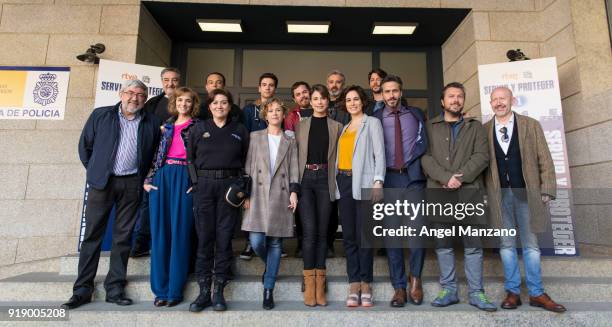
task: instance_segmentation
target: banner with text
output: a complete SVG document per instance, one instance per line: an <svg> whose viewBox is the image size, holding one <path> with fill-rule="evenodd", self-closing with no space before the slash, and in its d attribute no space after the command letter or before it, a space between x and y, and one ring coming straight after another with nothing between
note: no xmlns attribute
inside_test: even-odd
<svg viewBox="0 0 612 327"><path fill-rule="evenodd" d="M29 119L52 120L63 120L65 111L67 93L68 89L70 69L69 67L31 67L9 66L0 66L0 119Z"/></svg>
<svg viewBox="0 0 612 327"><path fill-rule="evenodd" d="M148 88L148 98L161 94L163 92L160 74L164 67L151 66L114 61L101 59L99 66L98 77L96 87L95 103L94 108L105 106L115 105L119 100L119 92L123 83L127 80L133 80L137 79L142 81Z"/></svg>
<svg viewBox="0 0 612 327"><path fill-rule="evenodd" d="M550 217L550 224L546 233L539 235L540 241L543 253L551 255L573 256L578 255L574 236L573 211L573 203L571 191L571 184L564 128L556 58L543 58L530 60L483 65L479 65L478 70L482 118L483 124L494 117L490 104L490 94L496 87L503 86L510 88L516 100L513 106L513 111L536 119L541 123L554 162L557 181L557 199L549 203L548 210Z"/></svg>

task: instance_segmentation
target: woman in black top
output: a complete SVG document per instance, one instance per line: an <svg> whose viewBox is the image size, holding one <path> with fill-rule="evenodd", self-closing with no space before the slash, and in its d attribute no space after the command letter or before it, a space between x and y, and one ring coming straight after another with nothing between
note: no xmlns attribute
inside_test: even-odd
<svg viewBox="0 0 612 327"><path fill-rule="evenodd" d="M224 286L227 282L232 260L232 236L239 217L239 209L227 203L225 199L225 193L229 186L242 174L249 145L249 133L243 125L229 117L232 97L228 91L217 89L211 92L208 101L208 106L213 118L197 123L190 131L189 144L191 148L189 161L190 175L193 182L195 222L198 244L195 271L200 289L200 294L190 306L190 311L198 312L212 305L215 311L223 311L227 309L223 293ZM214 268L214 287L211 302L211 285Z"/></svg>
<svg viewBox="0 0 612 327"><path fill-rule="evenodd" d="M327 234L332 203L335 199L335 175L336 147L342 128L341 124L328 117L329 92L325 86L318 84L311 87L311 105L314 111L312 116L302 120L296 128L295 133L298 144L298 158L302 187L298 207L303 231L304 289L304 303L308 306L327 305L325 294L327 242Z"/></svg>

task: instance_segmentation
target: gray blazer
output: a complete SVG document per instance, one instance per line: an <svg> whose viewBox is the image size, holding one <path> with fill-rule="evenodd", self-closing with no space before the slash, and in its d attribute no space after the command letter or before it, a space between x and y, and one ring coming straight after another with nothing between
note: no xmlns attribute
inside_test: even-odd
<svg viewBox="0 0 612 327"><path fill-rule="evenodd" d="M374 181L378 180L384 181L386 170L384 140L382 125L379 119L365 115L359 128L357 133L353 150L352 167L352 191L354 200L361 200L361 188L372 188ZM336 197L340 199L340 194L336 183ZM346 125L343 129L341 135L344 133L349 125ZM336 176L338 171L337 162L337 155L336 158Z"/></svg>
<svg viewBox="0 0 612 327"><path fill-rule="evenodd" d="M328 147L328 184L330 195L330 201L336 201L336 184L335 180L336 172L334 168L336 165L336 150L338 139L342 130L342 125L334 120L328 117L327 121L329 140ZM299 179L301 184L308 155L308 142L311 123L311 117L309 117L299 122L295 130L295 135L298 145Z"/></svg>
<svg viewBox="0 0 612 327"><path fill-rule="evenodd" d="M288 208L290 192L299 193L299 184L298 161L296 141L282 132L274 170L270 173L270 165L267 129L250 133L250 141L245 168L247 174L252 177L252 188L250 198L250 208L245 211L241 229L247 231L262 232L271 237L293 237L294 216L292 210Z"/></svg>

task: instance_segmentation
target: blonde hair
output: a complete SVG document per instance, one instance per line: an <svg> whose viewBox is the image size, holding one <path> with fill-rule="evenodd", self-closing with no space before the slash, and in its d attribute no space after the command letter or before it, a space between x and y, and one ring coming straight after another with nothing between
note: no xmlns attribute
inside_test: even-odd
<svg viewBox="0 0 612 327"><path fill-rule="evenodd" d="M283 116L286 116L289 110L287 106L279 98L273 97L262 104L261 109L259 114L261 119L266 120L267 112L268 108L274 103L276 103L280 106L282 110Z"/></svg>

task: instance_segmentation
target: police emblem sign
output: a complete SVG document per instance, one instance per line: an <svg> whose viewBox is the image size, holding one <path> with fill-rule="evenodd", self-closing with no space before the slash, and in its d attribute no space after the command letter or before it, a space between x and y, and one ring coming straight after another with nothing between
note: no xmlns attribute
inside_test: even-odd
<svg viewBox="0 0 612 327"><path fill-rule="evenodd" d="M8 66L0 66L0 119L29 119L52 120L63 120L64 118L69 80L70 67L30 67Z"/></svg>

